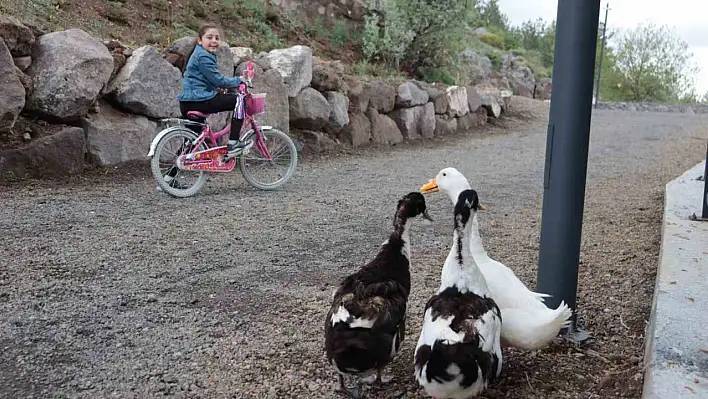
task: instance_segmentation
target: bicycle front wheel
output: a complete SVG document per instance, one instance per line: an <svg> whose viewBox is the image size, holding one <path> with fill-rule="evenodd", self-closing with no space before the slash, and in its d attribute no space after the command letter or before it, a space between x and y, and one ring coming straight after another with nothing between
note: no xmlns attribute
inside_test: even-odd
<svg viewBox="0 0 708 399"><path fill-rule="evenodd" d="M294 175L297 166L298 158L296 146L290 137L285 133L276 129L266 129L261 131L264 136L266 149L273 159L268 160L258 149L255 143L248 154L242 154L239 158L239 164L241 172L247 182L254 187L263 190L273 190L280 187L291 179ZM255 141L255 134L252 136Z"/></svg>

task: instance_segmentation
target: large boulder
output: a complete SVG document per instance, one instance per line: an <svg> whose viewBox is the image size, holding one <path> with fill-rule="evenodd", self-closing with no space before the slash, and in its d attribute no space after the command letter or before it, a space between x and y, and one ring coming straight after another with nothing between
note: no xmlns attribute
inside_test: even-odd
<svg viewBox="0 0 708 399"><path fill-rule="evenodd" d="M417 106L426 104L428 102L429 98L428 92L416 82L412 81L407 81L398 86L395 99L395 106L399 108L404 108Z"/></svg>
<svg viewBox="0 0 708 399"><path fill-rule="evenodd" d="M105 45L78 28L65 31L54 32L39 37L33 51L33 62L27 72L31 78L32 90L26 105L27 109L42 114L48 118L66 122L75 121L84 116L107 84L113 71L113 59Z"/></svg>
<svg viewBox="0 0 708 399"><path fill-rule="evenodd" d="M312 87L321 92L332 91L340 91L344 92L345 84L343 78L344 68L341 61L324 61L314 56L314 62L312 76L311 87Z"/></svg>
<svg viewBox="0 0 708 399"><path fill-rule="evenodd" d="M92 162L97 165L104 166L117 164L128 161L147 159L147 150L156 133L156 123L149 120L143 116L127 114L114 109L107 104L101 104L99 113L91 114L82 120L81 124L86 134L88 153Z"/></svg>
<svg viewBox="0 0 708 399"><path fill-rule="evenodd" d="M340 136L343 140L350 143L354 148L367 144L371 141L371 130L372 126L371 122L367 117L367 116L361 113L353 113L348 116L349 122L341 131Z"/></svg>
<svg viewBox="0 0 708 399"><path fill-rule="evenodd" d="M353 113L364 113L368 108L370 100L370 93L367 89L366 91L363 83L356 77L349 75L345 75L343 79L347 87L347 94L349 101L349 111Z"/></svg>
<svg viewBox="0 0 708 399"><path fill-rule="evenodd" d="M181 70L186 64L190 55L196 44L194 36L186 36L176 40L164 51L164 55L171 64ZM217 64L221 73L227 76L234 76L234 68L235 66L233 54L227 42L221 42L217 54Z"/></svg>
<svg viewBox="0 0 708 399"><path fill-rule="evenodd" d="M27 70L31 66L32 60L31 56L21 56L19 57L13 57L13 61L16 66L23 72Z"/></svg>
<svg viewBox="0 0 708 399"><path fill-rule="evenodd" d="M84 131L77 127L65 127L56 133L36 140L24 148L0 151L0 180L9 177L54 177L82 173L84 169L85 141Z"/></svg>
<svg viewBox="0 0 708 399"><path fill-rule="evenodd" d="M444 116L445 115L435 115L435 125L434 136L446 136L451 135L457 131L458 122L457 118Z"/></svg>
<svg viewBox="0 0 708 399"><path fill-rule="evenodd" d="M429 97L429 100L433 103L435 112L437 114L443 114L447 113L449 107L449 103L448 98L445 92L433 87L426 87L426 91Z"/></svg>
<svg viewBox="0 0 708 399"><path fill-rule="evenodd" d="M482 103L482 107L487 111L488 116L495 118L499 118L501 115L502 107L500 103L501 99L500 91L498 89L490 88L477 88L478 93L479 92Z"/></svg>
<svg viewBox="0 0 708 399"><path fill-rule="evenodd" d="M288 97L293 97L298 96L302 89L307 87L311 84L312 76L313 62L312 51L308 46L297 45L292 47L284 49L278 49L270 51L265 57L273 69L277 70L281 75L287 90Z"/></svg>
<svg viewBox="0 0 708 399"><path fill-rule="evenodd" d="M446 96L449 104L447 114L452 117L458 117L467 114L469 110L467 94L466 87L456 86L449 86L446 90Z"/></svg>
<svg viewBox="0 0 708 399"><path fill-rule="evenodd" d="M0 39L0 133L8 132L14 125L19 115L25 104L25 89L16 72L16 67L14 63L9 50L3 41Z"/></svg>
<svg viewBox="0 0 708 399"><path fill-rule="evenodd" d="M482 105L482 101L481 96L473 86L466 86L467 100L469 113L473 113L477 111Z"/></svg>
<svg viewBox="0 0 708 399"><path fill-rule="evenodd" d="M408 108L400 108L393 112L393 119L404 136L409 139L419 139L422 137L429 138L433 137L435 128L435 115L433 103L426 103L425 105L421 105Z"/></svg>
<svg viewBox="0 0 708 399"><path fill-rule="evenodd" d="M310 87L306 87L297 94L297 96L290 98L289 107L290 123L296 128L316 131L322 128L329 120L331 112L331 108L326 98L316 90Z"/></svg>
<svg viewBox="0 0 708 399"><path fill-rule="evenodd" d="M534 99L545 100L549 100L551 97L552 86L552 82L551 78L543 78L538 82L536 84L534 94Z"/></svg>
<svg viewBox="0 0 708 399"><path fill-rule="evenodd" d="M488 117L487 113L487 109L483 107L479 107L475 112L471 112L457 119L457 131L461 133L465 133L473 130L477 127L485 125Z"/></svg>
<svg viewBox="0 0 708 399"><path fill-rule="evenodd" d="M302 138L303 144L303 153L323 153L338 148L338 143L322 132L305 130L303 131L299 131L299 137Z"/></svg>
<svg viewBox="0 0 708 399"><path fill-rule="evenodd" d="M493 67L491 60L486 56L480 54L473 50L465 50L459 54L462 69L467 81L473 84L477 84L489 79L490 74L492 73Z"/></svg>
<svg viewBox="0 0 708 399"><path fill-rule="evenodd" d="M349 105L349 100L343 93L334 91L329 91L324 93L325 96L330 106L331 110L329 121L329 125L334 128L341 128L345 126L349 123L348 111Z"/></svg>
<svg viewBox="0 0 708 399"><path fill-rule="evenodd" d="M287 95L287 87L284 85L281 74L276 70L272 69L260 74L256 74L253 82L254 86L252 93L266 93L266 113L255 116L258 123L262 125L270 125L286 133L290 133L289 124L289 99Z"/></svg>
<svg viewBox="0 0 708 399"><path fill-rule="evenodd" d="M371 122L371 138L373 142L380 144L395 144L403 142L403 136L397 124L389 116L380 114L374 107L370 107L367 111L366 115Z"/></svg>
<svg viewBox="0 0 708 399"><path fill-rule="evenodd" d="M523 66L518 66L507 74L511 89L515 95L533 98L536 83L535 80L534 75L530 68Z"/></svg>
<svg viewBox="0 0 708 399"><path fill-rule="evenodd" d="M32 52L32 48L35 43L35 36L31 28L27 27L17 20L11 17L0 15L0 38L3 39L10 51L13 57L29 56Z"/></svg>
<svg viewBox="0 0 708 399"><path fill-rule="evenodd" d="M234 65L238 65L245 61L252 60L253 56L253 50L248 47L231 47L230 50L232 58Z"/></svg>
<svg viewBox="0 0 708 399"><path fill-rule="evenodd" d="M395 108L396 90L392 85L380 80L379 80L364 83L364 90L369 93L369 106L374 108L380 113L389 113Z"/></svg>
<svg viewBox="0 0 708 399"><path fill-rule="evenodd" d="M154 118L175 117L181 115L177 98L181 89L181 74L179 70L163 59L155 48L151 46L144 46L135 50L124 66L110 83L107 90L108 99L118 107L133 113L139 114Z"/></svg>

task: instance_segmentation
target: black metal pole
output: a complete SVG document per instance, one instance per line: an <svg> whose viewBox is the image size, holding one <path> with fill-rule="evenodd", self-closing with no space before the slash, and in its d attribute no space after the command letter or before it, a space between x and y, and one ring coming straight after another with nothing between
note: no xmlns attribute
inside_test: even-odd
<svg viewBox="0 0 708 399"><path fill-rule="evenodd" d="M594 107L597 108L599 100L602 65L604 56L604 48L606 44L606 33L607 23L609 8L609 2L606 5L602 36L601 45L601 49L597 77L595 102Z"/></svg>
<svg viewBox="0 0 708 399"><path fill-rule="evenodd" d="M707 146L706 152L705 167L703 176L704 182L704 186L702 206L702 219L708 219L708 144Z"/></svg>
<svg viewBox="0 0 708 399"><path fill-rule="evenodd" d="M580 246L583 214L592 105L593 80L595 63L600 0L558 0L553 81L554 88L551 100L546 151L542 222L540 243L537 291L553 295L545 301L549 307L555 308L562 300L575 310ZM574 315L570 330L578 340L583 340Z"/></svg>

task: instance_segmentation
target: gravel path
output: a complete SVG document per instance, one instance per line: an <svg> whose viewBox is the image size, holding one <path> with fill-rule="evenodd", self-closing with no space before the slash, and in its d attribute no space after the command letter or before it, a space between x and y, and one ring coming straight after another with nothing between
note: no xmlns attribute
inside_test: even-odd
<svg viewBox="0 0 708 399"><path fill-rule="evenodd" d="M146 167L127 168L54 182L25 181L0 188L2 242L0 258L0 397L142 397L331 398L336 375L324 364L322 326L332 290L338 280L372 257L387 236L397 198L416 189L445 166L456 166L474 183L489 210L481 215L482 232L489 254L513 268L524 281L535 287L547 105L514 98L518 116L482 133L390 149L375 149L303 162L294 181L277 192L260 192L248 187L239 175L218 175L199 196L181 201L157 192ZM643 332L649 313L659 246L663 185L699 161L705 152L708 116L600 111L595 114L591 143L579 294L580 322L592 332L594 341L582 349L562 340L545 350L529 353L507 350L502 380L489 391L485 398L541 398L640 397ZM426 197L435 223L413 229L413 288L409 308L409 335L393 367L398 383L370 396L383 399L423 397L412 378L412 353L419 330L422 306L437 287L440 269L451 243L451 202L441 194Z"/></svg>

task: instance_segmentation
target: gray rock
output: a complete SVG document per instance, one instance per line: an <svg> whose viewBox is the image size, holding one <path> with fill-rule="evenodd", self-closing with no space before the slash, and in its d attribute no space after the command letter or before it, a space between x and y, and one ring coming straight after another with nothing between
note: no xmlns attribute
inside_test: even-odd
<svg viewBox="0 0 708 399"><path fill-rule="evenodd" d="M322 128L329 120L331 112L331 108L326 98L316 90L307 86L296 96L289 99L289 105L290 123L297 128L316 131Z"/></svg>
<svg viewBox="0 0 708 399"><path fill-rule="evenodd" d="M369 102L369 106L375 108L380 113L389 113L395 108L396 89L386 82L379 80L364 83L364 90L368 92Z"/></svg>
<svg viewBox="0 0 708 399"><path fill-rule="evenodd" d="M25 104L25 89L22 84L16 73L16 68L10 53L4 42L0 39L0 133L7 132L13 127L19 115Z"/></svg>
<svg viewBox="0 0 708 399"><path fill-rule="evenodd" d="M308 46L297 45L289 48L273 50L268 53L265 57L272 68L277 70L283 78L283 82L287 88L288 97L294 97L298 95L302 89L310 85L312 78L312 70L313 66L312 51Z"/></svg>
<svg viewBox="0 0 708 399"><path fill-rule="evenodd" d="M429 97L430 102L432 102L434 106L435 114L445 114L449 107L449 102L447 96L445 92L433 87L426 87L426 91Z"/></svg>
<svg viewBox="0 0 708 399"><path fill-rule="evenodd" d="M451 118L446 116L440 115L435 115L435 125L434 136L446 136L451 135L457 131L457 127L458 123L456 118Z"/></svg>
<svg viewBox="0 0 708 399"><path fill-rule="evenodd" d="M480 126L486 124L488 116L487 113L487 109L483 107L479 107L475 112L471 112L461 117L457 118L457 132L462 133L466 133L471 131Z"/></svg>
<svg viewBox="0 0 708 399"><path fill-rule="evenodd" d="M392 114L393 119L403 135L405 137L412 140L424 137L429 138L434 136L435 120L434 105L427 102L425 106L421 105L408 108L402 108L395 110Z"/></svg>
<svg viewBox="0 0 708 399"><path fill-rule="evenodd" d="M107 104L101 104L100 113L90 115L82 120L81 124L86 134L88 153L93 163L102 166L112 165L135 160L146 160L147 149L156 134L156 124L143 116L127 114L113 108Z"/></svg>
<svg viewBox="0 0 708 399"><path fill-rule="evenodd" d="M395 106L400 108L417 106L426 104L428 102L429 98L427 91L414 81L407 81L398 86L395 101Z"/></svg>
<svg viewBox="0 0 708 399"><path fill-rule="evenodd" d="M469 110L467 94L466 87L456 86L451 86L446 89L446 94L449 105L447 112L448 116L454 116L458 117L467 114Z"/></svg>
<svg viewBox="0 0 708 399"><path fill-rule="evenodd" d="M324 93L325 96L331 108L329 120L330 125L335 128L340 128L346 126L349 122L348 112L349 104L349 99L342 93L334 91L329 91Z"/></svg>
<svg viewBox="0 0 708 399"><path fill-rule="evenodd" d="M349 143L356 148L368 144L371 140L371 130L372 126L371 122L367 117L367 116L361 113L353 113L348 116L349 122L342 130L340 134L343 140Z"/></svg>
<svg viewBox="0 0 708 399"><path fill-rule="evenodd" d="M238 65L245 61L253 59L253 49L246 47L230 47L230 51L232 55L232 58L234 65Z"/></svg>
<svg viewBox="0 0 708 399"><path fill-rule="evenodd" d="M270 125L286 133L290 133L289 122L290 118L289 103L289 99L287 95L287 89L283 82L282 77L277 70L272 69L260 74L257 73L253 82L254 86L252 93L267 93L266 100L266 113L255 116L258 123L262 125Z"/></svg>
<svg viewBox="0 0 708 399"><path fill-rule="evenodd" d="M541 100L548 100L551 98L552 84L552 78L543 78L537 82L535 86L534 94L534 98Z"/></svg>
<svg viewBox="0 0 708 399"><path fill-rule="evenodd" d="M397 124L391 118L386 115L379 114L376 108L370 107L367 111L366 115L371 122L371 133L372 141L379 144L395 144L403 142L403 136Z"/></svg>
<svg viewBox="0 0 708 399"><path fill-rule="evenodd" d="M13 57L19 57L31 55L33 45L35 44L36 39L32 29L26 26L16 19L5 15L0 15L0 38L4 41Z"/></svg>
<svg viewBox="0 0 708 399"><path fill-rule="evenodd" d="M349 111L353 113L364 113L368 108L370 100L370 94L369 90L365 90L364 84L356 77L346 75L343 79L347 88L347 95L349 99Z"/></svg>
<svg viewBox="0 0 708 399"><path fill-rule="evenodd" d="M40 138L23 148L0 151L0 179L7 176L22 177L55 177L82 173L84 169L85 139L83 129L76 127L67 127L52 135Z"/></svg>
<svg viewBox="0 0 708 399"><path fill-rule="evenodd" d="M33 50L33 62L27 72L31 79L32 89L25 108L39 113L49 118L64 121L75 121L84 116L107 84L113 70L113 59L106 46L80 29L72 29L65 31L53 32L40 37Z"/></svg>
<svg viewBox="0 0 708 399"><path fill-rule="evenodd" d="M180 115L179 104L177 98L181 89L181 74L179 70L163 59L155 48L151 46L144 46L137 49L110 83L107 90L108 99L118 107L133 113L139 114L154 118L176 117Z"/></svg>
<svg viewBox="0 0 708 399"><path fill-rule="evenodd" d="M24 72L25 71L31 66L32 60L31 56L23 56L19 57L13 57L13 61L16 66L22 71Z"/></svg>
<svg viewBox="0 0 708 399"><path fill-rule="evenodd" d="M482 101L481 96L473 86L467 86L466 88L467 96L467 100L469 112L472 113L476 112L478 108L482 106Z"/></svg>
<svg viewBox="0 0 708 399"><path fill-rule="evenodd" d="M303 151L306 153L321 153L333 150L339 147L337 143L325 134L321 132L318 132L306 130L299 133L303 139L304 143L304 147Z"/></svg>
<svg viewBox="0 0 708 399"><path fill-rule="evenodd" d="M312 87L321 92L332 91L344 91L345 84L343 78L343 68L341 65L341 61L325 62L317 59L313 67L311 86Z"/></svg>

